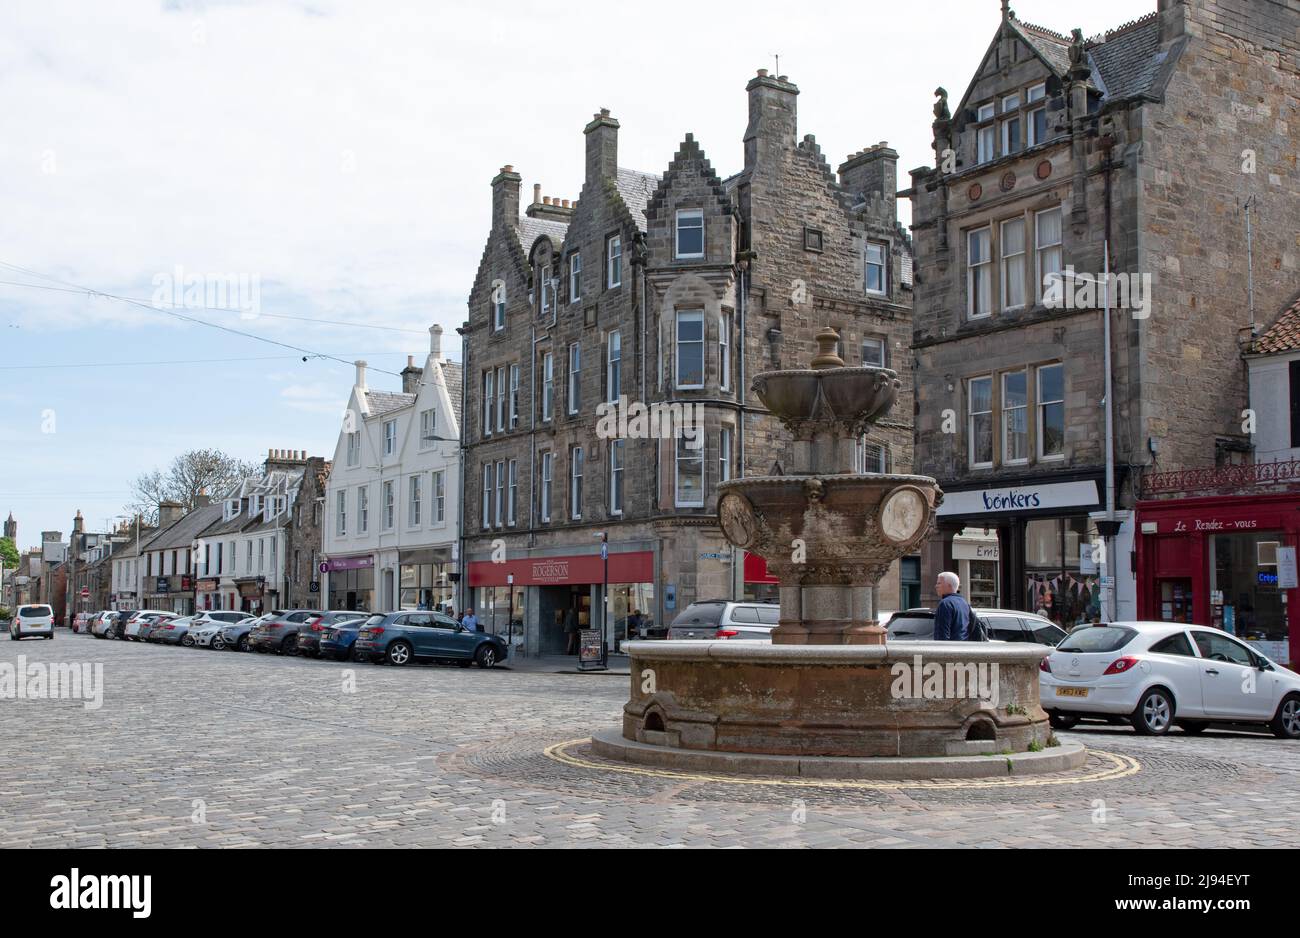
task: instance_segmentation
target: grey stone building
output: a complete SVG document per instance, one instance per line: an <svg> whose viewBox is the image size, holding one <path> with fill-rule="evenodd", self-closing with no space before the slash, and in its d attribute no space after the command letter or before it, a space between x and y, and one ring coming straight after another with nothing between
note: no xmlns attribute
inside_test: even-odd
<svg viewBox="0 0 1300 938"><path fill-rule="evenodd" d="M980 67L955 108L940 94L933 124L936 165L911 171L917 275L915 325L917 471L937 476L947 494L923 572L928 599L938 569L968 568L976 600L1025 610L1048 609L1056 620L1071 624L1098 615L1161 615L1160 584L1141 575L1136 514L1145 476L1243 459L1251 446L1241 417L1247 398L1237 333L1251 321L1251 273L1255 305L1276 311L1295 295L1300 215L1295 159L1298 132L1297 33L1300 11L1281 0L1159 0L1156 11L1089 40L1018 21L1007 5ZM1106 520L1105 321L1100 277L1106 269L1121 276L1110 281L1116 531Z"/></svg>
<svg viewBox="0 0 1300 938"><path fill-rule="evenodd" d="M814 334L829 324L840 332L845 362L884 364L901 370L908 393L873 439L861 441L864 467L911 471L910 240L895 219L896 153L883 144L858 152L833 172L812 137L796 136L796 85L761 70L747 85L749 114L740 173L720 178L698 143L688 134L664 173L635 172L617 165L619 122L603 110L585 127L585 183L576 201L541 197L540 186L520 216L520 175L506 165L493 181L492 225L462 328L465 368L465 537L470 602L489 627L508 616L522 623L528 654L561 653L569 646L565 625L600 627L605 576L599 539L608 537L609 610L604 631L612 648L625 639L634 611L661 629L696 598L776 598L762 559L732 550L717 526L715 485L726 479L769 471L785 458L786 436L749 389L753 374L776 367L807 365L815 351ZM882 583L877 606L888 610L919 599L919 557ZM645 416L682 415L671 428Z"/></svg>
<svg viewBox="0 0 1300 938"><path fill-rule="evenodd" d="M289 521L285 527L286 547L284 554L285 571L284 576L285 592L284 603L287 608L324 608L325 598L321 592L318 564L322 554L324 506L328 481L333 463L321 457L307 457L295 496L291 500L292 507Z"/></svg>

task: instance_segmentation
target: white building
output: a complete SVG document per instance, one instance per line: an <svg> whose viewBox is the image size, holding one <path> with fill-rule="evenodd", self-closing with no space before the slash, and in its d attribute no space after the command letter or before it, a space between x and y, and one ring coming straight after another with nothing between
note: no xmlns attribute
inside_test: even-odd
<svg viewBox="0 0 1300 938"><path fill-rule="evenodd" d="M402 373L402 393L373 390L368 387L366 362L356 362L356 381L348 403L328 485L323 523L324 592L327 608L381 611L435 607L453 601L453 574L458 573L460 474L461 365L442 358L440 326L433 326L430 351L422 371L411 363Z"/></svg>

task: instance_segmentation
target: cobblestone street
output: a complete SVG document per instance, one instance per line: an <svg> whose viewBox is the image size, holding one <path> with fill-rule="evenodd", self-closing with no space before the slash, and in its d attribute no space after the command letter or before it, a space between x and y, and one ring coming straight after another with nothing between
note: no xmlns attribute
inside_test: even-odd
<svg viewBox="0 0 1300 938"><path fill-rule="evenodd" d="M417 666L397 668L103 641L60 631L55 641L0 642L0 662L103 662L103 708L88 711L80 700L0 700L0 847L265 846L1005 846L1238 847L1294 845L1300 825L1300 746L1268 735L1211 730L1195 740L1176 731L1163 739L1138 738L1128 727L1087 727L1065 735L1094 750L1086 767L1070 774L972 782L827 784L804 781L696 777L605 763L578 741L615 721L626 692L627 677Z"/></svg>

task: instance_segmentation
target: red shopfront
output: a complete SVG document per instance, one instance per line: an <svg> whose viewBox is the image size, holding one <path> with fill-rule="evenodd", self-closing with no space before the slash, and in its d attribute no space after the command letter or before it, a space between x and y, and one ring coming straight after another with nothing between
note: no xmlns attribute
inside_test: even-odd
<svg viewBox="0 0 1300 938"><path fill-rule="evenodd" d="M1296 548L1300 538L1300 495L1287 494L1263 496L1227 496L1139 502L1137 508L1136 565L1139 619L1184 622L1220 627L1256 646L1262 653L1294 668L1300 660L1300 590L1284 587L1294 570L1288 566L1285 548Z"/></svg>
<svg viewBox="0 0 1300 938"><path fill-rule="evenodd" d="M473 561L468 564L468 575L477 617L487 632L510 633L513 641L527 635L528 654L570 654L570 623L578 629L599 628L602 601L600 591L606 579L605 564L598 552L587 554L522 559L502 562ZM648 551L609 552L607 581L610 595L610 620L607 637L612 649L628 638L630 615L640 612L649 628L656 613L654 552Z"/></svg>

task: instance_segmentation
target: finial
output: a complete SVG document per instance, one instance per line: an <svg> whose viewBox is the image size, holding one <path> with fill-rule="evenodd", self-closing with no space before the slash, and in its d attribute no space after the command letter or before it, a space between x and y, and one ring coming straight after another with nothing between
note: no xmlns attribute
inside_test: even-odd
<svg viewBox="0 0 1300 938"><path fill-rule="evenodd" d="M837 353L840 336L833 328L827 326L815 337L819 347L817 356L812 359L811 368L818 370L844 367L845 363Z"/></svg>

